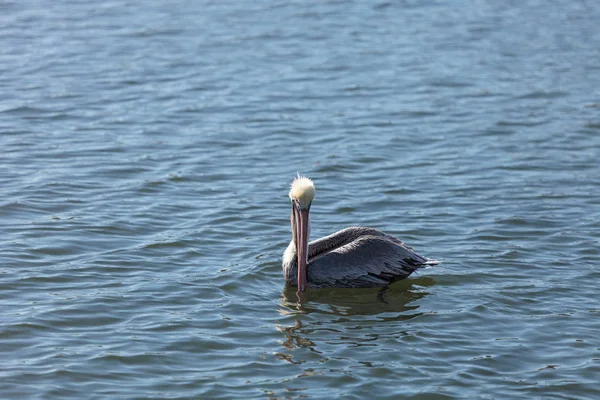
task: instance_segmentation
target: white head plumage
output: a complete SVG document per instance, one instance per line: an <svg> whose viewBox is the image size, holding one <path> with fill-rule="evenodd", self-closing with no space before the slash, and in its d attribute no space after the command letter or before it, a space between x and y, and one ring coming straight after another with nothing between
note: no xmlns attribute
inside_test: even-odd
<svg viewBox="0 0 600 400"><path fill-rule="evenodd" d="M297 201L301 209L307 209L310 205L315 196L315 187L311 179L298 175L294 180L291 185L289 193L290 200Z"/></svg>

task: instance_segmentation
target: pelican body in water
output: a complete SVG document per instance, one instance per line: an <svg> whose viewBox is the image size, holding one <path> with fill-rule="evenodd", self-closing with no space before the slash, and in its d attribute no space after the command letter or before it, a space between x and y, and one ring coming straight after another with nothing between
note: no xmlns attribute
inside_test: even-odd
<svg viewBox="0 0 600 400"><path fill-rule="evenodd" d="M385 286L397 280L406 278L418 268L438 264L437 260L428 259L420 255L401 241L376 229L363 227L350 227L309 243L309 211L315 195L315 188L313 182L305 177L298 176L293 182L289 194L292 206L291 218L292 240L283 255L283 274L287 283L303 291L307 288L346 287L353 288L378 287Z"/></svg>

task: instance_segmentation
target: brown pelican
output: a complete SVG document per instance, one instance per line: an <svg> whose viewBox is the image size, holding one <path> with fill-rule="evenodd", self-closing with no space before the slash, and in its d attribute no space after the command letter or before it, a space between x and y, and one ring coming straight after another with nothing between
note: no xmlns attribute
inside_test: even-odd
<svg viewBox="0 0 600 400"><path fill-rule="evenodd" d="M297 286L301 292L307 288L342 287L372 287L385 286L394 281L406 278L417 269L425 266L438 264L437 260L428 259L418 254L398 239L373 228L359 227L350 227L309 243L309 211L315 195L315 188L313 182L305 177L298 176L292 183L289 195L292 205L291 219L292 239L283 256L283 275L288 284Z"/></svg>

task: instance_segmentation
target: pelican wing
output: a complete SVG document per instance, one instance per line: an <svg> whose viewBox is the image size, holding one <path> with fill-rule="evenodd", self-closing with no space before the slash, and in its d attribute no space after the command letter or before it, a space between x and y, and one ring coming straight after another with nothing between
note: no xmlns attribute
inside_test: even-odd
<svg viewBox="0 0 600 400"><path fill-rule="evenodd" d="M386 285L396 280L403 279L422 266L438 264L436 260L430 260L421 256L397 239L378 231L369 229L365 234L354 237L348 241L340 241L341 245L317 255L310 263L308 267L308 276L309 286L316 287L374 287ZM375 236L371 231L378 232Z"/></svg>

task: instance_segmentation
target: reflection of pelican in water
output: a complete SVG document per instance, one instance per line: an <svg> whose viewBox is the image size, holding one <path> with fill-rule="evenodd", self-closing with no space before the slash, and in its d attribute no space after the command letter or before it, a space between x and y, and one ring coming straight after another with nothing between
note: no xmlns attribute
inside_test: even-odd
<svg viewBox="0 0 600 400"><path fill-rule="evenodd" d="M414 279L403 281L387 288L375 288L358 291L344 288L332 288L302 293L300 298L294 287L286 287L282 292L281 305L291 311L283 311L284 314L309 313L316 313L349 316L356 315L375 315L385 312L393 312L400 313L396 319L403 320L414 318L422 313L408 313L410 311L419 309L419 305L412 303L430 294L422 289L433 285L435 281L430 277L419 277Z"/></svg>
<svg viewBox="0 0 600 400"><path fill-rule="evenodd" d="M295 348L306 348L315 353L321 353L322 349L318 349L318 342L335 340L356 345L373 344L379 339L379 333L369 329L367 334L360 328L369 324L374 319L379 322L404 324L404 322L422 315L416 302L429 294L425 291L427 286L433 286L435 279L428 277L421 277L404 281L390 287L382 294L380 287L358 291L347 289L335 288L303 293L303 302L299 303L295 289L287 288L282 292L281 303L281 313L288 316L297 315L292 326L279 325L275 327L286 336L281 344L285 349L276 353L276 357L291 363L302 363L289 351ZM300 313L316 315L309 320L300 317ZM352 331L358 334L352 334L348 329L353 323Z"/></svg>
<svg viewBox="0 0 600 400"><path fill-rule="evenodd" d="M291 222L292 230L292 240L284 253L283 262L284 277L288 284L297 286L302 293L307 287L318 288L345 287L349 288L386 286L393 282L407 277L418 268L437 264L438 261L425 258L394 237L372 228L356 227L347 228L325 237L309 243L309 210L315 194L315 187L310 179L298 176L293 182L289 194L292 204Z"/></svg>

